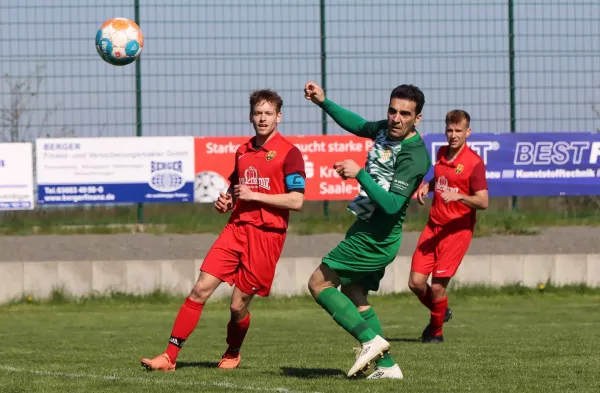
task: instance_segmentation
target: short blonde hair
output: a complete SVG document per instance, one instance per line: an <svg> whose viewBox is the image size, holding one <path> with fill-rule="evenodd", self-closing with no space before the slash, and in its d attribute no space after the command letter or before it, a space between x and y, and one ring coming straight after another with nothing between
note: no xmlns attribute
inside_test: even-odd
<svg viewBox="0 0 600 393"><path fill-rule="evenodd" d="M448 112L445 120L446 126L450 124L455 124L459 123L464 120L466 120L467 126L468 128L470 125L470 116L466 111L458 109L456 109Z"/></svg>

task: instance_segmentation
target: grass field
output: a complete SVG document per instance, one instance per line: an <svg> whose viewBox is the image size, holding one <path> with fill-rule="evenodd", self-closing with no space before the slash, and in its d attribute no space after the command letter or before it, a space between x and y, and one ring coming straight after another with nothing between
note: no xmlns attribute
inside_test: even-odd
<svg viewBox="0 0 600 393"><path fill-rule="evenodd" d="M216 213L210 204L146 204L143 211L143 226L137 225L137 209L135 205L112 207L97 206L43 209L31 211L5 212L0 217L0 235L115 233L143 231L153 233L219 233L229 216ZM535 234L541 227L579 225L600 225L600 201L591 197L549 198L519 198L519 211L515 212L507 207L507 198L492 198L488 211L478 213L478 224L476 236L488 236L496 234ZM290 218L290 233L304 235L320 233L344 233L356 218L346 210L348 201L329 202L328 217L324 216L323 202L306 202L301 212L292 212ZM421 231L428 217L429 208L412 203L409 207L404 226L405 231Z"/></svg>
<svg viewBox="0 0 600 393"><path fill-rule="evenodd" d="M583 289L548 289L543 293L516 287L502 290L460 289L452 292L451 305L456 315L445 327L446 344L441 345L424 345L416 341L427 319L425 309L410 295L373 297L372 301L383 322L385 335L392 344L392 352L406 375L403 381L348 380L344 374L353 362L355 341L332 321L329 316L308 298L278 299L256 299L252 306L252 324L243 348L241 369L227 371L215 369L216 363L225 348L225 328L228 318L228 303L221 301L207 304L198 328L187 342L178 360L178 371L170 374L145 372L139 365L139 357L158 354L164 350L174 317L183 299L157 295L144 298L118 297L69 301L58 296L50 303L27 302L0 307L0 334L2 338L0 353L0 391L5 392L199 392L386 392L395 391L418 392L600 392L600 290Z"/></svg>

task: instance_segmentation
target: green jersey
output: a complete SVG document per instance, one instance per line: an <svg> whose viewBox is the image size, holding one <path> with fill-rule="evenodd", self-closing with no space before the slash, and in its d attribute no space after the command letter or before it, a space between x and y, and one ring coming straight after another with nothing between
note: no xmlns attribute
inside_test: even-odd
<svg viewBox="0 0 600 393"><path fill-rule="evenodd" d="M431 161L423 140L418 133L412 137L402 141L395 141L387 138L387 127L373 132L372 137L375 143L367 158L364 173L360 173L357 178L361 184L361 191L349 205L349 209L357 216L357 220L349 230L347 236L360 239L364 247L361 253L362 259L383 260L390 262L395 258L400 247L403 225L408 207L412 196L420 185L431 166ZM385 192L396 194L402 198L397 198L401 201L400 210L390 215L376 200L372 192L370 197L362 184L370 179L360 179L369 175L373 182ZM363 130L380 124L368 122Z"/></svg>
<svg viewBox="0 0 600 393"><path fill-rule="evenodd" d="M418 133L400 142L387 137L387 121L367 122L359 116L326 100L323 107L339 125L358 136L373 139L374 145L367 157L365 169L361 170L356 177L361 187L359 194L352 201L348 207L358 218L349 229L344 240L323 258L323 262L338 274L343 284L352 283L360 283L367 290L376 290L387 265L395 259L401 243L403 222L412 196L418 188L431 166L431 160L423 140Z"/></svg>

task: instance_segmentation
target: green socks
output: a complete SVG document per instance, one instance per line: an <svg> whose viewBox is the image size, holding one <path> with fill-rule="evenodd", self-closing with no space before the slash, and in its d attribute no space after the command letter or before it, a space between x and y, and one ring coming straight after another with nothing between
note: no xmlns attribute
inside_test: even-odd
<svg viewBox="0 0 600 393"><path fill-rule="evenodd" d="M335 322L357 339L362 344L373 339L378 335L373 330L370 324L363 318L349 298L335 288L327 288L320 293L316 298L317 303L331 315Z"/></svg>
<svg viewBox="0 0 600 393"><path fill-rule="evenodd" d="M378 317L373 308L370 308L365 311L360 312L361 317L366 321L371 330L372 330L378 335L383 336L381 325ZM389 353L385 353L383 358L378 358L376 361L377 366L384 367L392 367L396 363Z"/></svg>

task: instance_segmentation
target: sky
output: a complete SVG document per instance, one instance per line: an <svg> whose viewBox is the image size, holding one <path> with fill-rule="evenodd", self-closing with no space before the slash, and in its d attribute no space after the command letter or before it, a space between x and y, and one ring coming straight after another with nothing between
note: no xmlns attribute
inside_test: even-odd
<svg viewBox="0 0 600 393"><path fill-rule="evenodd" d="M319 0L270 0L170 1L140 0L140 24L146 41L141 56L142 109L141 116L143 135L239 136L253 133L248 120L248 96L253 89L270 88L279 92L284 99L282 132L295 135L322 134L321 110L303 99L303 86L309 79L321 84ZM427 97L420 129L424 133L443 133L445 112L460 107L471 114L474 133L510 133L510 94L508 1L489 0L360 1L325 0L327 97L370 120L384 119L391 89L403 83L418 85ZM97 54L93 39L102 22L114 16L134 18L133 2L116 1L62 0L1 0L0 5L0 92L3 110L11 106L9 82L22 80L35 72L37 66L43 67L39 92L29 110L22 117L20 132L25 140L41 136L134 136L136 132L135 64L117 68L104 62ZM514 1L516 132L593 132L600 129L600 119L592 106L600 104L600 1L524 1ZM333 135L344 132L329 120L326 130Z"/></svg>

